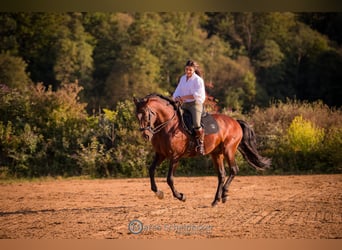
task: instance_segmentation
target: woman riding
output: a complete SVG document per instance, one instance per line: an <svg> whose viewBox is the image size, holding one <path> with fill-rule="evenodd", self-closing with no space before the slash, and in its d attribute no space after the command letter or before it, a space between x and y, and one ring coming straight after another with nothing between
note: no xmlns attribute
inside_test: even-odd
<svg viewBox="0 0 342 250"><path fill-rule="evenodd" d="M177 87L173 95L173 100L182 102L182 108L189 111L192 115L193 125L195 132L197 147L196 145L196 150L199 154L204 155L204 131L201 125L201 115L203 111L203 104L206 98L204 81L201 77L198 64L191 60L187 60L185 67L185 73L180 79Z"/></svg>

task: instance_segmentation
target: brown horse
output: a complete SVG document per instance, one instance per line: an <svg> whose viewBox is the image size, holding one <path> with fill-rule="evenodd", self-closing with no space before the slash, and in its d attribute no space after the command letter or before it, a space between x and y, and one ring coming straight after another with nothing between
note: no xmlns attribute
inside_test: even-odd
<svg viewBox="0 0 342 250"><path fill-rule="evenodd" d="M192 138L185 130L182 125L177 103L170 99L161 95L156 94L152 94L140 99L133 98L136 106L136 115L139 121L140 129L144 138L151 141L155 152L154 160L149 168L149 173L152 191L156 194L159 199L163 198L163 192L157 188L155 180L155 170L165 159L169 159L169 169L167 178L167 182L171 189L174 196L182 201L186 200L185 195L177 191L174 186L173 177L180 159L184 157L193 157L197 155L196 151L191 145ZM219 129L217 133L205 135L204 146L205 144L205 154L210 154L218 174L218 185L215 197L212 206L215 206L219 201L226 202L228 195L228 190L229 186L239 169L235 160L235 154L238 149L241 152L245 160L253 167L258 170L262 170L269 167L271 162L270 160L259 155L256 149L255 136L253 130L244 122L222 114L212 114L218 125ZM226 181L226 173L223 160L226 159L231 173Z"/></svg>

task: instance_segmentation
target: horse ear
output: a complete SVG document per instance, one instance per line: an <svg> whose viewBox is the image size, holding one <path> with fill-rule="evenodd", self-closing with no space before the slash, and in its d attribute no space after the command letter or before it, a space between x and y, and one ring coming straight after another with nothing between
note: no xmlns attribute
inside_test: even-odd
<svg viewBox="0 0 342 250"><path fill-rule="evenodd" d="M136 106L139 102L140 102L134 95L133 100Z"/></svg>

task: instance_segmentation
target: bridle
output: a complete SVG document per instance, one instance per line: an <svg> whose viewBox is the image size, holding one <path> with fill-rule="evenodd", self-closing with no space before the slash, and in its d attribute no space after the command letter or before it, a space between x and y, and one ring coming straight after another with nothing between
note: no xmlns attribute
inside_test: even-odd
<svg viewBox="0 0 342 250"><path fill-rule="evenodd" d="M153 111L150 107L147 106L145 109L148 113L148 115L147 126L138 128L141 131L145 131L145 130L149 131L152 135L154 135L158 133L173 120L176 116L176 111L174 111L174 113L172 117L166 121L160 124L155 127L153 125L155 124L151 124L151 117L153 116L157 116L157 113Z"/></svg>

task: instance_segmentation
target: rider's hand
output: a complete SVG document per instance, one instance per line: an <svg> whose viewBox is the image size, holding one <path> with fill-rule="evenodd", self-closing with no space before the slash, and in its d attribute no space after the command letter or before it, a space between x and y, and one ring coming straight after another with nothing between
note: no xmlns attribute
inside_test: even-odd
<svg viewBox="0 0 342 250"><path fill-rule="evenodd" d="M175 99L175 101L180 102L182 102L183 101L181 97L179 96L178 95Z"/></svg>

